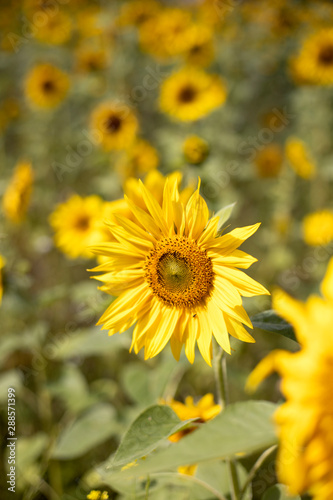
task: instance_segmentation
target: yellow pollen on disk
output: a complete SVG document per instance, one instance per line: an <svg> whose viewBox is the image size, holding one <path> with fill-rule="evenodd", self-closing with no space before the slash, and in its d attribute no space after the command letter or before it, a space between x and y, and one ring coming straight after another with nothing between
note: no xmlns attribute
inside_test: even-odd
<svg viewBox="0 0 333 500"><path fill-rule="evenodd" d="M153 250L151 250L146 260L145 267L145 278L153 292L158 298L168 306L192 308L204 303L205 299L209 296L213 285L213 270L211 261L205 251L201 250L195 242L185 237L178 236L171 238L166 238L158 242Z"/></svg>

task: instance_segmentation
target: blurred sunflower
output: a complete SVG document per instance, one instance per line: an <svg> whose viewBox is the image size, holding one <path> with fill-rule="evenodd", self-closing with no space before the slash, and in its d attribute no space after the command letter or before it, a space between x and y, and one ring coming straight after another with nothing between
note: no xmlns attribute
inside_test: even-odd
<svg viewBox="0 0 333 500"><path fill-rule="evenodd" d="M277 473L280 482L287 485L291 495L301 494L309 491L314 500L331 500L333 493L333 425L332 369L333 357L332 326L333 320L333 261L332 258L321 286L323 297L311 296L304 305L281 291L275 292L273 296L273 307L279 314L294 326L297 339L301 346L300 351L293 353L280 350L274 351L261 361L249 377L247 384L249 389L255 389L257 385L273 371L277 371L282 377L281 389L286 399L276 412L274 417L277 425L280 444L277 460Z"/></svg>
<svg viewBox="0 0 333 500"><path fill-rule="evenodd" d="M99 255L109 256L110 261L93 270L105 273L95 278L103 282L102 290L118 297L103 314L98 324L104 324L103 329L109 329L109 335L123 332L135 323L131 348L137 353L145 346L145 360L155 356L170 342L174 357L178 360L184 343L186 356L192 364L194 360L196 342L205 361L211 366L213 336L224 350L230 354L229 334L246 342L255 342L242 324L253 327L242 305L241 296L266 295L268 290L236 268L247 268L257 260L237 248L258 229L259 224L238 229L218 237L219 216L210 220L207 206L197 189L185 206L180 201L177 180L171 183L166 180L161 206L147 188L139 181L142 197L146 210L140 208L127 197L127 201L136 221L114 214L115 223L110 220L109 227L117 243L103 243L94 247L94 252Z"/></svg>
<svg viewBox="0 0 333 500"><path fill-rule="evenodd" d="M87 4L83 9L78 9L76 6L75 12L77 27L79 34L82 38L90 38L102 35L103 31L101 20L102 13L101 8L97 5L91 5Z"/></svg>
<svg viewBox="0 0 333 500"><path fill-rule="evenodd" d="M45 18L45 22L43 23L36 29L34 34L35 38L42 42L50 44L59 45L66 43L70 39L72 31L72 22L70 16L66 13L59 10L48 15L42 10L35 13L37 17L40 13L41 18Z"/></svg>
<svg viewBox="0 0 333 500"><path fill-rule="evenodd" d="M198 66L208 66L214 58L214 52L213 31L207 26L201 25L191 25L187 31L185 36L186 38L186 46L184 52L185 62L188 64Z"/></svg>
<svg viewBox="0 0 333 500"><path fill-rule="evenodd" d="M121 178L124 180L130 177L140 177L142 176L151 170L157 168L159 161L158 153L154 147L148 142L142 139L138 139L133 145L133 146L125 151L117 163L115 167Z"/></svg>
<svg viewBox="0 0 333 500"><path fill-rule="evenodd" d="M104 491L97 490L93 490L87 495L87 499L90 500L108 500L109 498L108 492Z"/></svg>
<svg viewBox="0 0 333 500"><path fill-rule="evenodd" d="M309 245L313 246L326 245L333 240L333 211L325 209L308 214L303 220L303 233L304 241Z"/></svg>
<svg viewBox="0 0 333 500"><path fill-rule="evenodd" d="M183 151L185 159L188 163L196 165L201 164L207 157L209 153L209 146L207 142L201 138L197 136L193 135L186 138L183 145Z"/></svg>
<svg viewBox="0 0 333 500"><path fill-rule="evenodd" d="M300 84L304 83L322 85L333 85L333 28L325 28L307 38L305 41L298 55L291 59L291 70L295 81Z"/></svg>
<svg viewBox="0 0 333 500"><path fill-rule="evenodd" d="M94 195L83 198L77 195L74 195L65 202L59 204L49 218L50 224L55 232L55 244L60 250L70 258L84 257L93 258L92 253L88 247L101 241L105 240L101 219L101 215L103 211L103 200L97 196Z"/></svg>
<svg viewBox="0 0 333 500"><path fill-rule="evenodd" d="M226 89L224 84L218 76L208 74L201 70L192 68L185 68L172 75L163 82L160 95L160 109L164 112L181 121L191 121L199 119L207 115L225 102L226 98Z"/></svg>
<svg viewBox="0 0 333 500"><path fill-rule="evenodd" d="M119 150L128 148L135 140L138 127L138 123L137 119L129 107L111 101L109 102L103 103L96 107L91 116L91 128L96 132L100 134L100 141L105 150Z"/></svg>
<svg viewBox="0 0 333 500"><path fill-rule="evenodd" d="M258 176L264 178L273 178L278 176L281 170L283 162L283 155L281 147L277 144L269 144L260 151L258 151L254 160Z"/></svg>
<svg viewBox="0 0 333 500"><path fill-rule="evenodd" d="M122 27L129 26L134 26L139 27L145 22L155 16L156 13L161 9L161 5L157 1L153 0L133 0L122 5L119 16L117 20L117 24Z"/></svg>
<svg viewBox="0 0 333 500"><path fill-rule="evenodd" d="M164 8L151 18L142 24L139 29L139 37L142 50L154 56L162 59L174 56L183 53L187 45L186 33L191 24L191 18L190 14L182 9L176 8Z"/></svg>
<svg viewBox="0 0 333 500"><path fill-rule="evenodd" d="M30 162L22 161L17 164L17 165L10 183L3 196L2 205L5 215L9 220L15 223L21 222L24 217L28 207L30 200L32 189L34 175Z"/></svg>
<svg viewBox="0 0 333 500"><path fill-rule="evenodd" d="M301 177L305 179L312 179L316 174L316 166L308 151L304 142L295 137L290 137L287 141L285 147L285 153L288 160L291 166L296 173Z"/></svg>
<svg viewBox="0 0 333 500"><path fill-rule="evenodd" d="M39 64L31 69L29 73L27 74L25 82L25 94L31 104L39 108L43 108L47 109L55 107L63 101L67 94L69 87L69 79L66 74L56 67L50 64Z"/></svg>
<svg viewBox="0 0 333 500"><path fill-rule="evenodd" d="M2 302L3 292L3 283L2 274L2 270L6 264L6 260L0 253L0 306Z"/></svg>
<svg viewBox="0 0 333 500"><path fill-rule="evenodd" d="M92 47L91 44L82 46L76 51L76 65L79 72L88 73L102 70L106 68L108 64L108 59L109 59L107 51L101 47Z"/></svg>

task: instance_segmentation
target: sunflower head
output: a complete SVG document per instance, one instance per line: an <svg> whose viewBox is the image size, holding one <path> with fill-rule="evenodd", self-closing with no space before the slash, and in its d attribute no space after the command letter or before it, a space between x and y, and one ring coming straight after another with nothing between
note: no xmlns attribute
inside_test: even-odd
<svg viewBox="0 0 333 500"><path fill-rule="evenodd" d="M191 164L198 165L204 162L207 157L209 153L209 146L207 142L203 139L197 136L193 135L186 138L186 139L183 145L183 150L184 156L187 162Z"/></svg>
<svg viewBox="0 0 333 500"><path fill-rule="evenodd" d="M309 179L313 178L316 174L316 165L313 160L310 153L307 148L305 143L296 137L290 137L287 141L285 147L285 153L289 163L295 172L301 177L305 179Z"/></svg>
<svg viewBox="0 0 333 500"><path fill-rule="evenodd" d="M254 161L258 175L263 178L273 178L278 176L281 170L283 162L283 155L281 147L277 144L272 144L265 146L262 150L257 152L256 156Z"/></svg>
<svg viewBox="0 0 333 500"><path fill-rule="evenodd" d="M69 79L66 74L56 67L50 64L41 64L34 67L28 74L25 81L25 93L30 103L35 107L48 109L56 107L65 97L69 88Z"/></svg>
<svg viewBox="0 0 333 500"><path fill-rule="evenodd" d="M123 180L133 177L141 177L158 166L159 160L158 154L155 148L148 142L142 139L138 139L128 150L127 148L116 164L116 169L118 173Z"/></svg>
<svg viewBox="0 0 333 500"><path fill-rule="evenodd" d="M319 211L308 214L303 220L303 237L306 244L313 246L326 245L330 243L333 239L333 210L324 209Z"/></svg>
<svg viewBox="0 0 333 500"><path fill-rule="evenodd" d="M17 223L21 222L24 217L28 207L30 200L34 175L30 162L22 161L17 164L17 165L10 183L4 194L2 204L5 215L11 222Z"/></svg>

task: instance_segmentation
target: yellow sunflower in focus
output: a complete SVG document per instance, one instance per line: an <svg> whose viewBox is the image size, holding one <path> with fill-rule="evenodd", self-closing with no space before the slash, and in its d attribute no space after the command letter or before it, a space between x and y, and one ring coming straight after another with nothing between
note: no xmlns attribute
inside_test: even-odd
<svg viewBox="0 0 333 500"><path fill-rule="evenodd" d="M277 144L271 144L266 146L260 151L258 151L254 160L258 176L264 178L273 178L278 176L281 170L283 162L283 155L281 147Z"/></svg>
<svg viewBox="0 0 333 500"><path fill-rule="evenodd" d="M242 306L242 296L254 296L268 293L265 288L240 270L247 268L257 260L237 248L258 229L259 224L238 229L222 236L218 235L219 216L210 220L207 205L196 189L185 206L180 200L176 178L173 183L166 180L163 195L162 206L145 186L139 181L145 211L127 197L127 202L135 218L134 222L122 216L114 215L116 222L110 221L109 228L117 242L103 243L94 247L95 254L109 256L109 262L93 270L105 273L95 277L103 282L102 290L118 297L109 307L98 322L111 334L123 332L136 323L131 347L137 354L144 346L146 359L156 356L169 342L174 356L178 361L183 345L190 363L194 361L196 343L206 362L211 365L213 336L224 350L230 354L229 334L248 343L255 341L242 324L252 327L251 321Z"/></svg>
<svg viewBox="0 0 333 500"><path fill-rule="evenodd" d="M159 161L159 157L155 148L148 142L142 139L140 139L134 143L132 147L124 152L122 157L120 158L115 167L120 176L123 180L132 177L140 177L142 176L151 170L157 168Z"/></svg>
<svg viewBox="0 0 333 500"><path fill-rule="evenodd" d="M301 350L295 353L280 350L271 352L266 358L262 360L252 373L248 381L248 388L253 389L273 371L277 371L282 377L281 389L287 400L275 413L275 421L277 425L280 444L277 460L277 472L280 481L288 486L291 495L301 494L309 490L313 500L331 500L333 495L333 405L332 382L333 346L332 330L333 318L333 260L331 260L321 287L323 297L311 296L306 303L299 302L281 291L276 292L273 297L273 306L278 313L294 326L297 339L301 346Z"/></svg>
<svg viewBox="0 0 333 500"><path fill-rule="evenodd" d="M296 83L301 83L323 85L333 85L333 28L325 28L306 39L299 54L291 60L291 71Z"/></svg>
<svg viewBox="0 0 333 500"><path fill-rule="evenodd" d="M39 64L30 71L26 77L25 84L25 94L31 104L35 107L49 109L55 107L63 101L67 94L69 87L69 79L66 74L56 67L50 64Z"/></svg>
<svg viewBox="0 0 333 500"><path fill-rule="evenodd" d="M99 105L93 112L91 116L91 127L93 132L99 134L101 144L106 151L115 150L120 150L128 148L135 140L138 129L138 120L128 106L118 104L118 103L110 101Z"/></svg>
<svg viewBox="0 0 333 500"><path fill-rule="evenodd" d="M86 257L90 258L94 257L89 247L95 244L105 240L101 218L103 211L103 200L97 196L94 195L83 198L75 194L65 202L57 206L53 213L49 217L50 224L55 232L55 244L62 252L70 258Z"/></svg>
<svg viewBox="0 0 333 500"><path fill-rule="evenodd" d="M145 22L154 17L155 15L161 8L160 4L154 0L133 0L133 1L125 3L121 8L119 16L117 20L117 24L122 27L128 26L132 26L139 27Z"/></svg>
<svg viewBox="0 0 333 500"><path fill-rule="evenodd" d="M192 121L197 120L207 115L224 103L226 99L226 89L224 84L218 76L208 74L198 69L190 68L184 68L171 76L163 82L160 95L160 109L174 118L183 121Z"/></svg>
<svg viewBox="0 0 333 500"><path fill-rule="evenodd" d="M291 166L296 173L301 177L305 179L312 179L316 174L316 166L308 151L304 142L295 137L290 137L287 141L285 147L285 153L288 160Z"/></svg>
<svg viewBox="0 0 333 500"><path fill-rule="evenodd" d="M39 15L46 20L36 29L34 34L35 38L42 42L50 44L59 45L66 43L70 39L72 31L72 22L70 16L66 13L59 10L56 12L52 12L48 14L42 10L36 12L35 16Z"/></svg>
<svg viewBox="0 0 333 500"><path fill-rule="evenodd" d="M21 222L25 215L30 201L34 176L30 162L23 161L18 163L15 169L14 174L3 196L2 205L5 215L11 222L17 223Z"/></svg>
<svg viewBox="0 0 333 500"><path fill-rule="evenodd" d="M6 260L0 253L0 305L1 305L3 294L3 288L2 271L3 268L6 264Z"/></svg>
<svg viewBox="0 0 333 500"><path fill-rule="evenodd" d="M326 209L308 214L303 220L303 234L304 240L308 245L315 246L326 245L333 240L333 211Z"/></svg>
<svg viewBox="0 0 333 500"><path fill-rule="evenodd" d="M197 165L202 163L207 157L209 153L209 146L207 142L201 138L197 136L188 136L184 142L183 147L183 151L186 161L192 164Z"/></svg>

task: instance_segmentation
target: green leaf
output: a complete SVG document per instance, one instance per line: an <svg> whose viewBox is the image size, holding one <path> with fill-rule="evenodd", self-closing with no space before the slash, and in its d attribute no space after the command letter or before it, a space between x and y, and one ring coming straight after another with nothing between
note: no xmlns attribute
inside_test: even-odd
<svg viewBox="0 0 333 500"><path fill-rule="evenodd" d="M194 421L195 419L185 421L181 421L171 408L166 405L153 405L140 414L127 431L115 455L111 464L114 468L131 462L148 454L155 449L162 440L167 438L176 432L185 428L189 423Z"/></svg>
<svg viewBox="0 0 333 500"><path fill-rule="evenodd" d="M52 453L52 458L63 460L75 458L81 456L92 448L97 446L113 435L117 433L118 425L115 420L115 413L113 407L108 404L98 404L64 429L60 436Z"/></svg>
<svg viewBox="0 0 333 500"><path fill-rule="evenodd" d="M230 405L219 415L214 419L201 426L198 430L189 434L178 442L156 452L133 467L118 473L119 477L123 478L136 477L157 472L169 470L184 465L199 464L211 460L232 457L239 453L246 454L262 450L276 444L277 439L271 417L278 406L271 403L258 401L248 401ZM143 432L140 441L140 454L146 454L156 448L156 437L151 439L149 426L149 432ZM107 464L98 469L102 481L106 479L111 472ZM130 444L139 448L137 434L140 430L139 426ZM147 439L151 442L150 446L145 449L145 443ZM131 453L128 449L127 461L131 461ZM158 428L160 424L156 422L154 427ZM162 438L163 431L159 434ZM164 429L165 435L168 429ZM175 432L174 428L170 433Z"/></svg>
<svg viewBox="0 0 333 500"><path fill-rule="evenodd" d="M228 205L219 210L214 216L215 217L219 217L218 229L218 233L222 228L225 223L230 217L232 213L233 209L236 204L236 202L233 203Z"/></svg>
<svg viewBox="0 0 333 500"><path fill-rule="evenodd" d="M274 310L267 310L252 317L251 320L254 327L259 328L263 330L272 332L277 333L286 337L296 342L297 341L293 327L276 313Z"/></svg>
<svg viewBox="0 0 333 500"><path fill-rule="evenodd" d="M265 493L262 498L262 500L301 500L301 498L299 495L293 496L288 495L287 487L281 484L276 484L268 489Z"/></svg>

